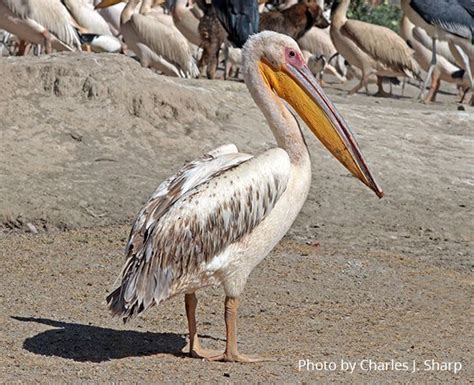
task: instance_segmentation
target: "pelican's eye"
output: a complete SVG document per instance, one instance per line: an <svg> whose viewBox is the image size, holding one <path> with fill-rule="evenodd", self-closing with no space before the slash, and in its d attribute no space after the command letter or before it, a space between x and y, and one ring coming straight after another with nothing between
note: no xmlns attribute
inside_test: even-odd
<svg viewBox="0 0 474 385"><path fill-rule="evenodd" d="M289 52L289 56L293 58L293 57L297 56L296 55L295 51L291 50Z"/></svg>

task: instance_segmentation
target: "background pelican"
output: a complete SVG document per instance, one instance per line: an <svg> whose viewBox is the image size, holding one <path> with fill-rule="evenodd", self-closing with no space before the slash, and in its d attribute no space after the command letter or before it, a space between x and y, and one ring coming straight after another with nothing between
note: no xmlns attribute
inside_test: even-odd
<svg viewBox="0 0 474 385"><path fill-rule="evenodd" d="M63 2L71 14L74 19L82 29L81 32L105 36L112 36L112 32L107 22L94 8L93 4L88 0L63 0Z"/></svg>
<svg viewBox="0 0 474 385"><path fill-rule="evenodd" d="M140 59L142 66L154 68L169 76L194 77L198 76L198 70L189 45L184 36L176 29L171 25L171 21L165 15L161 15L165 20L158 18L156 13L148 15L151 10L152 0L143 0L138 13L137 10L140 0L129 0L122 12L120 29L126 44ZM122 0L104 0L95 7L102 8L119 3Z"/></svg>
<svg viewBox="0 0 474 385"><path fill-rule="evenodd" d="M365 85L366 88L371 74L377 74L378 95L383 96L387 95L383 89L383 77L405 76L412 77L417 76L419 69L413 57L413 53L402 38L391 30L385 27L356 20L347 20L347 13L350 0L334 0L332 8L330 34L336 48L341 55L353 66L359 68L362 72L361 81L349 93L353 94Z"/></svg>
<svg viewBox="0 0 474 385"><path fill-rule="evenodd" d="M254 157L238 151L235 145L219 147L187 165L160 185L135 219L126 250L127 258L119 279L120 285L106 298L112 313L127 320L174 295L184 294L190 335L190 354L215 360L249 362L261 360L240 354L237 348L236 322L239 299L250 273L274 247L289 229L306 200L311 182L311 167L309 153L298 122L281 98L294 108L313 132L337 159L380 197L384 195L374 180L347 125L308 69L296 42L287 36L266 31L250 37L243 49L244 80L253 98L264 114L279 146ZM223 285L225 293L226 350L222 355L202 350L197 337L195 313L197 302L195 290L210 285Z"/></svg>
<svg viewBox="0 0 474 385"><path fill-rule="evenodd" d="M59 51L80 49L80 45L79 37L74 27L73 21L65 6L58 0L0 0L0 28L4 29L15 35L20 39L30 43L44 45L47 53L50 53L54 49Z"/></svg>
<svg viewBox="0 0 474 385"><path fill-rule="evenodd" d="M200 46L201 40L198 28L200 18L203 16L203 12L199 8L195 2L184 0L168 0L169 7L175 24L178 29L186 38L191 43L196 46Z"/></svg>

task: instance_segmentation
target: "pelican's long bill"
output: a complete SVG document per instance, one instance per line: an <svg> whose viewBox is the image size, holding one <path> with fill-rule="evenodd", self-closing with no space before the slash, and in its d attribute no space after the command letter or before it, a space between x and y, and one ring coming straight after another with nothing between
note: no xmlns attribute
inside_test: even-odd
<svg viewBox="0 0 474 385"><path fill-rule="evenodd" d="M348 125L336 109L314 77L298 53L292 51L284 55L288 58L287 63L277 68L264 58L259 62L260 71L267 83L278 95L289 103L303 119L307 125L323 144L350 172L371 189L381 198L384 194L369 170L356 141Z"/></svg>

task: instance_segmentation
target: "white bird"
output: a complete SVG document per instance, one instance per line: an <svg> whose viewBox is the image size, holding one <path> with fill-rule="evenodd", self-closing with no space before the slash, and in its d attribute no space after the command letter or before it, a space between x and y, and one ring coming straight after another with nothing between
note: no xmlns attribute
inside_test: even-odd
<svg viewBox="0 0 474 385"><path fill-rule="evenodd" d="M235 145L222 146L189 163L158 187L135 219L126 248L126 260L119 279L119 286L106 298L112 313L127 320L175 295L184 294L190 337L190 352L192 356L215 360L253 362L263 359L240 354L237 348L236 322L240 296L251 272L284 236L297 216L307 197L311 182L311 165L309 152L299 124L285 102L292 106L312 131L338 160L380 197L384 195L376 183L347 124L326 95L306 65L296 42L288 36L269 31L265 31L250 37L243 49L243 69L245 82L254 100L262 111L275 137L278 147L254 156L239 152ZM226 349L224 353L216 354L202 349L197 336L195 313L197 302L195 290L212 285L222 285L225 292Z"/></svg>
<svg viewBox="0 0 474 385"><path fill-rule="evenodd" d="M189 42L198 47L201 45L201 38L198 30L199 22L203 15L202 11L195 2L186 0L168 0L169 5L174 22L179 31L184 35Z"/></svg>
<svg viewBox="0 0 474 385"><path fill-rule="evenodd" d="M123 1L112 6L105 8L97 9L101 16L106 20L109 25L109 27L114 35L115 36L120 35L120 20L122 12L126 5ZM94 0L94 5L97 6L102 0Z"/></svg>
<svg viewBox="0 0 474 385"><path fill-rule="evenodd" d="M346 80L343 75L330 63L330 59L334 58L335 65L342 70L345 70L344 65L344 60L341 55L337 55L338 53L331 39L328 27L324 29L313 27L308 31L307 31L303 37L298 40L298 43L301 49L311 53L308 63L312 66L317 63L320 65L324 60L324 65L319 67L318 66L318 71L330 74L336 77L341 84Z"/></svg>
<svg viewBox="0 0 474 385"><path fill-rule="evenodd" d="M388 28L378 25L368 23L358 20L347 19L347 14L351 0L334 0L332 7L330 33L331 38L337 50L351 65L360 69L362 73L361 81L348 94L353 94L363 87L367 87L370 76L374 74L377 76L377 84L379 89L376 95L387 96L383 88L383 77L417 77L419 70L417 63L413 58L413 52L398 34Z"/></svg>
<svg viewBox="0 0 474 385"><path fill-rule="evenodd" d="M20 39L33 44L39 44L44 45L47 53L50 53L54 49L60 51L72 51L76 49L80 49L80 43L78 35L74 27L74 23L69 13L60 0L0 0L0 28L6 30L15 35Z"/></svg>
<svg viewBox="0 0 474 385"><path fill-rule="evenodd" d="M94 8L93 4L88 0L63 0L64 4L71 14L74 19L82 29L81 32L104 36L111 36L113 35L107 22Z"/></svg>
<svg viewBox="0 0 474 385"><path fill-rule="evenodd" d="M140 0L129 0L122 12L120 29L126 44L139 58L142 66L154 68L166 75L182 77L197 77L199 74L191 49L185 37L167 21L160 18L155 14L148 15L151 9L151 4L152 0L143 0L138 13L137 11L138 5ZM95 7L102 8L117 4L120 0L104 0Z"/></svg>

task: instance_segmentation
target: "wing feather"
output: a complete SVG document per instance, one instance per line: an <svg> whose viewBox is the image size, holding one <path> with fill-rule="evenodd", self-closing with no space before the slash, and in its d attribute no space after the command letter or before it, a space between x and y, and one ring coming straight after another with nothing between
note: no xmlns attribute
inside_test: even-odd
<svg viewBox="0 0 474 385"><path fill-rule="evenodd" d="M223 153L221 149L188 164L174 176L161 184L138 215L132 228L126 251L127 258L120 277L121 285L106 298L113 314L121 316L126 320L175 294L186 291L208 273L207 266L230 246L252 231L263 220L267 217L286 188L290 172L290 162L287 153L280 149L270 150L256 158L240 153Z"/></svg>
<svg viewBox="0 0 474 385"><path fill-rule="evenodd" d="M413 58L413 53L406 43L401 37L391 30L385 27L364 22L357 20L348 20L341 29L342 33L356 43L360 49L395 72L405 73L407 76L414 77L418 76L419 70L418 66Z"/></svg>
<svg viewBox="0 0 474 385"><path fill-rule="evenodd" d="M77 32L73 26L74 23L71 16L63 4L58 0L22 0L24 1L28 1L28 17L36 21L47 29L51 33L52 33L60 40L69 46L80 48L81 44Z"/></svg>
<svg viewBox="0 0 474 385"><path fill-rule="evenodd" d="M155 17L135 13L131 19L132 25L140 40L156 53L169 62L175 65L180 69L188 76L194 77L198 72L196 64L190 47L185 37L179 31L176 27L166 24Z"/></svg>

